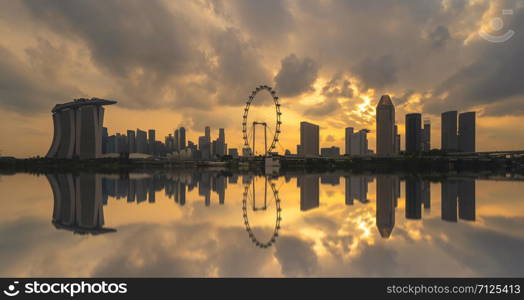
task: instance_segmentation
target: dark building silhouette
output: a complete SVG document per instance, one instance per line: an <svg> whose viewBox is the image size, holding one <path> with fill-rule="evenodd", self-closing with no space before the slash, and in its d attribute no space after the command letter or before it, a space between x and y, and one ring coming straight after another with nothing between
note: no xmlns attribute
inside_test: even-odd
<svg viewBox="0 0 524 300"><path fill-rule="evenodd" d="M46 157L51 158L65 158L70 159L77 156L81 159L87 159L98 158L103 154L102 145L104 108L101 106L115 104L116 101L94 98L88 99L84 98L80 98L64 104L58 104L52 109L53 117L54 131L52 143Z"/></svg>
<svg viewBox="0 0 524 300"><path fill-rule="evenodd" d="M349 176L345 178L345 191L346 205L353 205L353 200L357 200L362 203L368 203L369 201L367 197L368 189L368 184L373 180L369 177L365 176Z"/></svg>
<svg viewBox="0 0 524 300"><path fill-rule="evenodd" d="M458 212L460 220L475 221L475 201L476 203L475 194L475 180L471 179L472 180L463 180L459 181L458 190Z"/></svg>
<svg viewBox="0 0 524 300"><path fill-rule="evenodd" d="M395 225L395 203L394 205L395 197L395 178L392 176L382 175L376 176L376 225L379 232L382 238L389 238L392 232Z"/></svg>
<svg viewBox="0 0 524 300"><path fill-rule="evenodd" d="M454 151L458 150L457 122L457 111L449 111L441 114L441 149L447 151Z"/></svg>
<svg viewBox="0 0 524 300"><path fill-rule="evenodd" d="M458 149L463 152L476 152L476 137L475 139L476 131L476 112L466 112L459 115Z"/></svg>
<svg viewBox="0 0 524 300"><path fill-rule="evenodd" d="M417 113L406 114L405 130L406 150L407 153L421 152L422 142L421 114Z"/></svg>
<svg viewBox="0 0 524 300"><path fill-rule="evenodd" d="M429 120L425 120L424 122L424 126L422 130L422 151L425 152L429 152L431 149L431 125Z"/></svg>
<svg viewBox="0 0 524 300"><path fill-rule="evenodd" d="M340 184L340 176L335 174L325 174L320 176L320 180L321 184L326 184L336 186Z"/></svg>
<svg viewBox="0 0 524 300"><path fill-rule="evenodd" d="M319 176L315 175L304 175L302 176L298 176L298 184L300 188L300 209L303 211L309 210L314 208L319 207Z"/></svg>
<svg viewBox="0 0 524 300"><path fill-rule="evenodd" d="M422 201L424 208L429 210L431 207L431 197L430 182L428 181L422 181Z"/></svg>
<svg viewBox="0 0 524 300"><path fill-rule="evenodd" d="M406 179L406 198L405 211L405 215L407 219L421 219L422 215L421 213L422 203L422 181L417 178L410 177Z"/></svg>
<svg viewBox="0 0 524 300"><path fill-rule="evenodd" d="M458 186L458 182L454 180L447 180L441 183L441 216L442 220L453 222L457 222L457 206Z"/></svg>
<svg viewBox="0 0 524 300"><path fill-rule="evenodd" d="M376 154L380 156L386 156L396 154L395 147L395 139L396 139L394 131L395 121L395 109L393 104L389 95L383 95L380 100L376 108Z"/></svg>
<svg viewBox="0 0 524 300"><path fill-rule="evenodd" d="M110 232L114 232L114 229L104 228L102 181L100 175L81 173L77 176L70 174L47 174L46 176L52 188L54 201L52 222L57 229L63 229L71 231L78 234L98 234Z"/></svg>

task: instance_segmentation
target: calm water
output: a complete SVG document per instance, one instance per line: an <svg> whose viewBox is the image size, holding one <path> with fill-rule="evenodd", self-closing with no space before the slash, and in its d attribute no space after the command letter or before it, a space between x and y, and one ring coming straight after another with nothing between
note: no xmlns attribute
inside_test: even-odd
<svg viewBox="0 0 524 300"><path fill-rule="evenodd" d="M488 180L460 177L431 182L416 178L408 178L389 175L361 176L346 174L323 174L293 175L269 179L262 176L225 174L218 172L104 175L96 174L35 176L26 174L0 177L1 208L0 213L0 276L280 276L524 276L524 181Z"/></svg>

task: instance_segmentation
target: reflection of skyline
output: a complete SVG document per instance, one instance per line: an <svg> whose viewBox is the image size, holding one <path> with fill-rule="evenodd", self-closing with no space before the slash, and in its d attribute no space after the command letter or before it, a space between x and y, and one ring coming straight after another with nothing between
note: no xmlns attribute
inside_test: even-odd
<svg viewBox="0 0 524 300"><path fill-rule="evenodd" d="M369 201L367 197L368 189L368 184L372 182L374 178L367 176L346 176L345 179L345 201L346 205L353 205L353 200L357 200L362 203L368 203Z"/></svg>
<svg viewBox="0 0 524 300"><path fill-rule="evenodd" d="M395 198L396 192L395 188L396 184L395 176L382 175L378 175L376 183L376 224L379 232L382 238L389 238L392 232L395 225Z"/></svg>
<svg viewBox="0 0 524 300"><path fill-rule="evenodd" d="M297 185L300 189L300 210L305 211L319 207L320 203L319 198L320 187L319 186L319 175L301 175L303 176L298 176L297 181Z"/></svg>
<svg viewBox="0 0 524 300"><path fill-rule="evenodd" d="M104 228L103 199L102 184L100 175L92 174L82 173L76 177L70 174L50 174L46 175L52 189L54 201L53 209L52 222L57 229L66 229L81 234L98 234L116 231L114 229Z"/></svg>
<svg viewBox="0 0 524 300"><path fill-rule="evenodd" d="M110 175L88 174L73 175L69 174L51 174L47 176L52 188L55 200L53 219L55 226L82 233L97 233L110 231L103 227L104 223L103 205L107 205L109 197L117 199L125 199L127 203L156 203L155 194L163 190L166 196L180 206L186 205L188 192L195 191L203 201L206 208L211 206L212 192L214 192L220 205L226 205L226 191L229 184L251 185L256 176L243 174L239 176L215 171L216 172L152 174L132 174ZM296 177L301 211L310 211L320 207L320 197L321 183L336 186L340 181L340 177L344 177L345 185L345 205L353 205L355 199L364 204L369 203L368 194L368 184L374 181L373 176L334 174L323 175L317 174L287 175L283 184L289 183L291 178ZM456 178L443 181L441 185L441 220L454 222L458 220L475 221L475 179ZM395 225L395 212L400 194L400 177L395 175L376 175L376 224L378 231L383 238L390 237ZM405 182L405 220L422 220L423 210L429 212L431 205L430 181L415 177L406 177Z"/></svg>
<svg viewBox="0 0 524 300"><path fill-rule="evenodd" d="M450 180L444 181L441 186L442 199L441 204L441 218L446 221L453 222L457 222L457 208L458 210L458 217L462 220L471 221L475 221L475 181L472 179L464 179L458 180L454 179Z"/></svg>

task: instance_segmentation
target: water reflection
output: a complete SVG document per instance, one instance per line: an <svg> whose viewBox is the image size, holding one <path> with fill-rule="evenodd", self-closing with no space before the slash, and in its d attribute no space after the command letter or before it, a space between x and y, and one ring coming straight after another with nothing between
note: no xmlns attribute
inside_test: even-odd
<svg viewBox="0 0 524 300"><path fill-rule="evenodd" d="M47 174L47 178L52 188L54 199L52 222L57 229L64 229L80 234L99 234L104 233L113 232L116 230L103 227L104 223L103 203L102 202L103 195L100 176L95 174L81 174L74 177L70 174Z"/></svg>
<svg viewBox="0 0 524 300"><path fill-rule="evenodd" d="M415 175L326 173L320 174L287 173L282 176L270 177L247 173L232 173L223 171L193 172L178 171L167 173L129 174L49 174L43 178L24 174L3 177L0 186L4 199L0 222L0 233L4 237L0 249L0 262L5 276L193 276L481 276L523 276L524 265L518 258L524 249L524 206L521 200L524 184L514 179L478 180L478 175L443 177Z"/></svg>
<svg viewBox="0 0 524 300"><path fill-rule="evenodd" d="M117 231L104 226L104 205L108 204L109 197L117 199L126 199L128 203L156 203L155 194L164 190L165 195L181 207L186 204L186 193L196 189L207 207L211 206L211 192L216 194L219 205L224 205L226 201L225 197L228 184L238 184L239 176L242 176L243 194L242 199L243 221L250 239L259 247L266 248L274 244L280 228L281 214L280 199L275 181L270 177L248 174L229 174L218 172L143 174L131 174L109 175L82 173L78 175L66 174L50 174L46 175L53 191L54 201L52 222L56 228L69 230L81 234L97 234ZM429 180L413 176L402 177L393 175L376 175L376 227L382 238L390 238L395 226L395 213L400 195L400 181L405 181L405 220L422 220L423 209L429 212L431 207L431 186ZM300 211L304 212L317 209L321 204L320 198L321 184L337 187L343 177L345 184L345 205L353 206L355 200L365 205L371 202L368 196L368 185L374 181L373 176L336 174L303 174L286 176L285 183L289 182L292 178L296 178L300 201ZM471 178L455 178L441 181L441 220L456 223L458 218L467 221L475 221L475 180ZM268 201L275 201L276 223L273 235L267 242L260 242L253 233L248 220L248 208L253 212L268 210ZM263 196L257 200L257 188L263 189Z"/></svg>

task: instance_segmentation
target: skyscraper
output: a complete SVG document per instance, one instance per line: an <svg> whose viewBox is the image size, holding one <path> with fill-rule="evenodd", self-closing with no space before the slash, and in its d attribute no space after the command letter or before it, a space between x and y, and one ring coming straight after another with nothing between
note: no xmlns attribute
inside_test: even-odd
<svg viewBox="0 0 524 300"><path fill-rule="evenodd" d="M174 132L174 138L173 145L174 151L178 151L180 150L179 143L179 131L177 128Z"/></svg>
<svg viewBox="0 0 524 300"><path fill-rule="evenodd" d="M395 120L395 111L394 106L389 95L383 95L380 100L377 106L376 111L376 139L377 149L376 153L380 156L385 156L394 154L395 152L394 146L395 142L394 130Z"/></svg>
<svg viewBox="0 0 524 300"><path fill-rule="evenodd" d="M429 152L431 149L431 140L430 135L431 137L431 128L430 121L428 120L424 120L424 126L422 130L422 151L427 152Z"/></svg>
<svg viewBox="0 0 524 300"><path fill-rule="evenodd" d="M458 148L457 125L457 111L449 111L441 114L441 149L447 151L456 151Z"/></svg>
<svg viewBox="0 0 524 300"><path fill-rule="evenodd" d="M476 119L476 112L466 112L460 114L459 118L458 149L463 152L476 152L475 138L476 124L475 125Z"/></svg>
<svg viewBox="0 0 524 300"><path fill-rule="evenodd" d="M396 125L394 125L394 152L395 154L399 154L400 152L400 147L401 141L400 134L398 132L398 126Z"/></svg>
<svg viewBox="0 0 524 300"><path fill-rule="evenodd" d="M148 136L149 140L148 139L149 149L149 154L154 155L156 155L156 142L155 131L154 129L150 129L148 132Z"/></svg>
<svg viewBox="0 0 524 300"><path fill-rule="evenodd" d="M367 133L370 131L366 129L363 129L359 131L351 134L350 137L350 154L353 155L364 155L368 154L369 151L368 146Z"/></svg>
<svg viewBox="0 0 524 300"><path fill-rule="evenodd" d="M184 127L180 127L179 130L179 136L178 145L179 149L185 149L186 147L186 131Z"/></svg>
<svg viewBox="0 0 524 300"><path fill-rule="evenodd" d="M128 149L128 153L135 153L136 151L136 143L135 132L132 130L127 130Z"/></svg>
<svg viewBox="0 0 524 300"><path fill-rule="evenodd" d="M410 153L419 152L421 151L422 142L421 141L421 113L411 113L406 115L405 131L406 143L406 152Z"/></svg>
<svg viewBox="0 0 524 300"><path fill-rule="evenodd" d="M346 155L350 155L351 153L351 140L353 133L354 130L353 127L349 127L345 128L345 153Z"/></svg>
<svg viewBox="0 0 524 300"><path fill-rule="evenodd" d="M302 156L319 156L319 126L311 123L305 122L300 122L300 148Z"/></svg>
<svg viewBox="0 0 524 300"><path fill-rule="evenodd" d="M115 104L116 101L107 100L95 98L88 99L80 98L64 104L58 104L52 109L53 117L54 131L52 143L46 157L51 158L73 158L74 155L82 159L88 159L101 157L102 151L102 132L104 113L104 108L101 106Z"/></svg>
<svg viewBox="0 0 524 300"><path fill-rule="evenodd" d="M137 128L136 133L136 152L146 154L148 149L147 148L147 133Z"/></svg>
<svg viewBox="0 0 524 300"><path fill-rule="evenodd" d="M207 125L205 128L205 136L211 140L210 129L209 125L208 127Z"/></svg>

